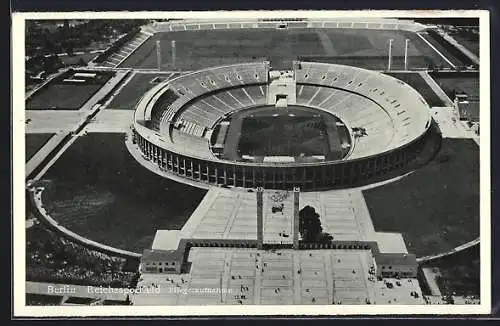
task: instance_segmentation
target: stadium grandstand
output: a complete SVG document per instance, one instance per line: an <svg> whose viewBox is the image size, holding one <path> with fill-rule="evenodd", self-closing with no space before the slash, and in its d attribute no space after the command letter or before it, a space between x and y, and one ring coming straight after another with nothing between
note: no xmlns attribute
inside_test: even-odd
<svg viewBox="0 0 500 326"><path fill-rule="evenodd" d="M366 179L405 165L416 157L430 130L431 122L428 103L412 87L390 76L367 70L348 66L296 61L288 72L279 72L276 78L289 79L289 85L273 85L272 78L275 72L269 62L243 64L211 68L187 74L160 84L148 91L137 105L133 133L134 148L166 174L174 174L196 181L246 187L260 186L284 188L296 184L304 188L344 186L358 180L359 173L348 171L361 170ZM280 127L264 128L262 132L270 137L296 137L303 141L309 141L311 149L293 147L272 143L267 150L259 151L261 158L251 157L251 153L243 153L242 140L238 141L238 135L245 134L245 127L251 123L250 118L263 125L270 119L264 116L260 120L254 117L254 110L273 113L276 122L283 121L283 115L288 116L289 123L304 121L308 129L319 129L287 136L291 131L286 123ZM338 148L346 149L346 155L332 156L330 150L342 151ZM227 149L238 154L227 157L220 154ZM276 176L278 167L287 172ZM316 125L308 120L319 119ZM328 125L324 131L317 126ZM295 175L298 167L301 175ZM339 139L339 132L344 135Z"/></svg>
<svg viewBox="0 0 500 326"><path fill-rule="evenodd" d="M353 19L355 18L336 18L320 20L297 18L292 18L288 19L280 18L272 19L267 18L259 20L243 19L235 19L229 20L227 19L219 21L215 19L208 23L202 20L190 20L163 22L155 22L147 27L147 32L161 32L191 30L218 29L257 28L277 28L281 27L292 28L352 28L369 29L392 30L407 30L415 32L426 28L426 26L410 20L393 19L367 18Z"/></svg>

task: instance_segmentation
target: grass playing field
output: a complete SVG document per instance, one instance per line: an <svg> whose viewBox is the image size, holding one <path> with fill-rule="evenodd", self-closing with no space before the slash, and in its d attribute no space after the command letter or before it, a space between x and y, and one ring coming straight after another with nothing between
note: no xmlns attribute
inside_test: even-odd
<svg viewBox="0 0 500 326"><path fill-rule="evenodd" d="M144 249L150 247L157 229L180 229L198 205L206 191L163 178L151 172L136 162L125 147L123 134L92 133L82 137L72 145L50 169L43 179L48 181L48 188L43 194L43 201L46 208L55 220L72 231L96 241L119 248L140 252Z"/></svg>
<svg viewBox="0 0 500 326"><path fill-rule="evenodd" d="M266 156L284 156L295 157L297 161L305 157L320 155L330 160L342 159L343 155L336 125L336 117L320 111L304 107L290 106L285 109L272 107L262 107L244 111L237 113L232 116L224 151L225 158L232 160L240 160L243 155L253 156L258 162Z"/></svg>
<svg viewBox="0 0 500 326"><path fill-rule="evenodd" d="M61 56L60 58L64 65L69 66L78 64L81 58L85 63L89 62L93 59L99 55L95 53L82 53L84 54L80 54L71 56Z"/></svg>
<svg viewBox="0 0 500 326"><path fill-rule="evenodd" d="M310 60L321 58L326 61L353 65L357 62L367 64L366 68L377 69L384 69L387 65L388 39L393 39L393 56L395 57L393 69L398 69L403 67L402 57L404 53L405 38L410 39L408 55L413 58L410 62L410 68L427 68L430 63L439 66L449 66L444 60L416 34L404 31L352 29L291 29L287 30L267 29L231 30L182 31L165 33L159 33L149 39L119 66L122 67L147 68L157 68L156 48L156 40L161 40L162 58L162 68L168 70L173 69L171 45L172 40L176 40L176 63L175 68L183 70L194 70L206 67L252 61L260 61L267 57L279 56L286 60L293 60L299 57Z"/></svg>
<svg viewBox="0 0 500 326"><path fill-rule="evenodd" d="M480 95L479 74L478 72L469 72L451 73L440 72L436 73L430 73L431 77L435 80L452 101L455 99L455 94L464 93L468 95L468 100L470 104L465 108L465 115L462 111L460 116L466 117L474 121L479 121L480 117L480 112L479 99Z"/></svg>
<svg viewBox="0 0 500 326"><path fill-rule="evenodd" d="M38 151L54 134L52 133L40 133L36 134L25 134L25 159L27 163Z"/></svg>
<svg viewBox="0 0 500 326"><path fill-rule="evenodd" d="M114 98L106 108L113 109L127 110L131 110L135 109L135 106L142 97L148 90L157 85L157 84L152 82L155 78L159 77L166 78L165 80L177 77L180 74L168 74L162 73L158 74L148 73L141 73L137 72L132 78L120 91Z"/></svg>
<svg viewBox="0 0 500 326"><path fill-rule="evenodd" d="M52 80L45 86L30 97L26 102L26 110L77 110L81 108L85 102L89 100L116 72L98 72L95 79L81 84L64 82L63 80L67 78L72 78L73 72L69 71Z"/></svg>
<svg viewBox="0 0 500 326"><path fill-rule="evenodd" d="M441 107L445 106L445 104L434 91L420 75L419 73L415 72L408 72L410 73L402 72L396 73L385 73L391 76L401 80L409 85L419 92L426 101L431 107Z"/></svg>
<svg viewBox="0 0 500 326"><path fill-rule="evenodd" d="M454 73L438 72L436 73L428 73L437 83L450 98L452 101L454 98L454 93L464 93L468 94L471 98L479 98L479 72L466 72Z"/></svg>
<svg viewBox="0 0 500 326"><path fill-rule="evenodd" d="M291 116L285 115L276 117L271 116L251 117L247 117L243 119L242 128L242 135L239 141L238 150L243 154L255 156L301 156L324 155L328 153L328 146L326 138L326 128L323 121L320 117L297 116Z"/></svg>
<svg viewBox="0 0 500 326"><path fill-rule="evenodd" d="M443 140L441 150L434 160L410 175L398 181L372 189L363 192L376 230L383 232L402 232L409 251L421 256L434 254L446 251L476 238L479 234L479 149L476 143L470 139L455 139L447 138Z"/></svg>

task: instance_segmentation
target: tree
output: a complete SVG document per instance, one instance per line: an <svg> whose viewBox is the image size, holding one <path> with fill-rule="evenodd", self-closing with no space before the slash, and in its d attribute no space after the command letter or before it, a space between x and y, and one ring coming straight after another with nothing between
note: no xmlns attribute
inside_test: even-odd
<svg viewBox="0 0 500 326"><path fill-rule="evenodd" d="M75 43L73 40L68 40L67 42L66 40L64 47L63 45L64 50L69 54L67 55L73 55Z"/></svg>
<svg viewBox="0 0 500 326"><path fill-rule="evenodd" d="M46 51L50 53L54 53L57 52L58 48L55 42L48 38L46 38L43 46Z"/></svg>
<svg viewBox="0 0 500 326"><path fill-rule="evenodd" d="M333 240L333 236L328 233L324 232L318 214L313 207L309 206L305 206L299 213L299 231L302 236L302 241L307 242L311 242L325 244L329 243Z"/></svg>
<svg viewBox="0 0 500 326"><path fill-rule="evenodd" d="M63 66L62 62L60 59L57 55L53 55L51 56L45 59L45 60L43 63L43 70L44 70L48 73L52 73L56 71Z"/></svg>
<svg viewBox="0 0 500 326"><path fill-rule="evenodd" d="M321 232L317 237L316 242L323 244L325 244L329 243L333 240L333 236L330 234L325 232Z"/></svg>
<svg viewBox="0 0 500 326"><path fill-rule="evenodd" d="M315 242L318 236L322 233L322 229L321 224L319 217L314 208L310 206L305 206L299 213L299 232L301 233L303 241L308 242Z"/></svg>
<svg viewBox="0 0 500 326"><path fill-rule="evenodd" d="M66 36L69 33L70 29L69 21L68 20L64 20L63 25L63 32Z"/></svg>

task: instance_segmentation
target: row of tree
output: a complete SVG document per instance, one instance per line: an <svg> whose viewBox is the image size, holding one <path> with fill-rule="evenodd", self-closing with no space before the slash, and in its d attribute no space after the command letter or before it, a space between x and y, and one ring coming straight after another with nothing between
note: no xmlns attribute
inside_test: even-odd
<svg viewBox="0 0 500 326"><path fill-rule="evenodd" d="M26 278L30 281L48 282L98 286L127 287L134 287L137 280L137 272L124 271L124 267L127 262L122 258L112 257L105 254L90 250L81 246L65 240L43 226L43 224L37 223L27 230L26 257Z"/></svg>

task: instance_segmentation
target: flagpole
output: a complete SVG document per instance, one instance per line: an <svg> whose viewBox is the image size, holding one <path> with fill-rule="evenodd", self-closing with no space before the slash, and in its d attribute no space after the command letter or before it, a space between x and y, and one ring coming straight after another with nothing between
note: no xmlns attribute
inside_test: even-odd
<svg viewBox="0 0 500 326"><path fill-rule="evenodd" d="M392 47L393 39L389 39L389 43L388 56L388 66L387 70L389 71L391 70L392 60Z"/></svg>
<svg viewBox="0 0 500 326"><path fill-rule="evenodd" d="M160 40L158 40L156 41L156 45L157 63L157 68L159 72L161 69L161 49Z"/></svg>
<svg viewBox="0 0 500 326"><path fill-rule="evenodd" d="M173 40L171 42L172 65L172 66L175 71L176 67L176 42L177 41Z"/></svg>
<svg viewBox="0 0 500 326"><path fill-rule="evenodd" d="M404 61L404 65L406 72L408 69L408 51L409 39L405 39L405 44Z"/></svg>
<svg viewBox="0 0 500 326"><path fill-rule="evenodd" d="M221 303L223 303L222 287L222 273L220 276L220 295Z"/></svg>

